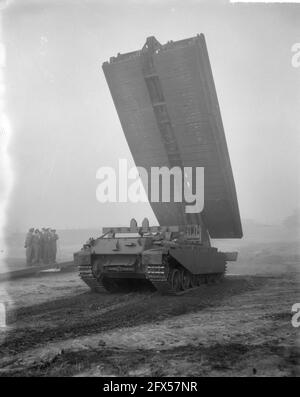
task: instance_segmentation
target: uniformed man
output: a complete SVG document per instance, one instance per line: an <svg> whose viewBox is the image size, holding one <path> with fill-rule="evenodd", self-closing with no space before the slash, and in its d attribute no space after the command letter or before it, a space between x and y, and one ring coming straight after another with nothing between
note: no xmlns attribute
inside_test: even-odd
<svg viewBox="0 0 300 397"><path fill-rule="evenodd" d="M49 228L45 228L45 230L43 234L43 252L44 250L43 257L43 262L46 264L48 264L51 258L51 249L50 244L51 246L50 239L50 232Z"/></svg>
<svg viewBox="0 0 300 397"><path fill-rule="evenodd" d="M40 233L40 261L44 263L44 238L45 228L42 228L41 232Z"/></svg>
<svg viewBox="0 0 300 397"><path fill-rule="evenodd" d="M56 263L57 247L57 241L59 237L58 236L55 229L51 229L50 247L51 257L51 262Z"/></svg>
<svg viewBox="0 0 300 397"><path fill-rule="evenodd" d="M40 260L40 239L41 239L39 230L35 228L35 233L34 231L32 239L33 255L33 261L32 259L33 264L38 264Z"/></svg>
<svg viewBox="0 0 300 397"><path fill-rule="evenodd" d="M34 228L30 228L26 236L24 246L26 250L26 261L27 265L31 265L32 261L33 253L33 249L32 244Z"/></svg>
<svg viewBox="0 0 300 397"><path fill-rule="evenodd" d="M39 230L39 263L43 263L43 244L42 231Z"/></svg>

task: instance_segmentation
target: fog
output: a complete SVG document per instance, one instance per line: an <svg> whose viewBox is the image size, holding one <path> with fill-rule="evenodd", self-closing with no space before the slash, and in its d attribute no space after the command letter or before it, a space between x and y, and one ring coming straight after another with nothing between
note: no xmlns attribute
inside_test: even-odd
<svg viewBox="0 0 300 397"><path fill-rule="evenodd" d="M5 104L12 131L12 138L9 149L15 177L7 215L7 230L22 231L30 227L85 228L114 225L127 225L134 215L140 222L146 215L155 223L155 218L148 204L100 204L96 199L96 172L100 166L117 166L119 158L126 158L133 162L101 68L102 63L118 53L140 49L148 36L154 35L161 43L190 37L200 33L205 34L222 115L236 186L241 216L265 223L276 223L290 215L299 205L300 68L292 67L292 45L300 39L299 31L300 7L296 5L230 5L224 2L176 1L71 1L71 0L8 1L6 8L2 9L4 43L6 47Z"/></svg>

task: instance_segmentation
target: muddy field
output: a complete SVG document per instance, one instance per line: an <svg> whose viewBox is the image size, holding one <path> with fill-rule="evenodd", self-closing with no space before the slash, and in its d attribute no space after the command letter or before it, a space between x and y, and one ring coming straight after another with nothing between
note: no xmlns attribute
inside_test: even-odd
<svg viewBox="0 0 300 397"><path fill-rule="evenodd" d="M291 326L291 307L293 303L300 302L297 273L249 275L229 275L222 284L204 286L181 297L166 297L149 290L125 294L91 294L74 272L64 273L44 273L36 277L0 284L0 297L14 302L13 313L18 320L5 328L0 328L1 345L0 352L0 376L176 376L290 376L299 374L299 351L297 347L298 329Z"/></svg>

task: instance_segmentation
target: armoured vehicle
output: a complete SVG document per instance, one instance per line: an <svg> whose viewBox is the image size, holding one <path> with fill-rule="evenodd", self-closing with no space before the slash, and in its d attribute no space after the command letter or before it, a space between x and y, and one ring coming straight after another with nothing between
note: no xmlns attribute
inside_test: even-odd
<svg viewBox="0 0 300 397"><path fill-rule="evenodd" d="M125 285L133 285L144 280L153 284L162 293L178 294L205 282L212 282L220 279L224 276L227 261L236 259L238 253L223 253L211 246L210 238L242 238L242 229L234 181L218 101L204 36L203 34L188 39L161 44L153 37L149 37L141 50L118 55L103 64L103 70L127 141L136 165L151 173L152 167L178 167L184 172L185 167L204 167L204 208L200 213L186 213L185 203L176 201L173 194L169 201L151 201L150 190L146 185L150 203L160 226L150 227L146 218L139 228L134 219L128 228L110 227L103 229L103 236L89 241L80 251L74 254L74 258L79 267L80 277L95 291L107 290L112 291L120 289Z"/></svg>

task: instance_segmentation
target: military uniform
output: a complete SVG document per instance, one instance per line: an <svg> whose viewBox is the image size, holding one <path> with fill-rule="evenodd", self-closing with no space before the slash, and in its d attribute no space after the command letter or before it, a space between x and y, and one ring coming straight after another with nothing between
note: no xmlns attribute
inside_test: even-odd
<svg viewBox="0 0 300 397"><path fill-rule="evenodd" d="M59 237L58 236L56 232L56 230L52 229L51 232L50 246L51 256L51 262L56 262L57 246L57 241Z"/></svg>
<svg viewBox="0 0 300 397"><path fill-rule="evenodd" d="M44 256L43 260L45 264L48 264L51 259L51 237L49 229L46 229L44 234L43 237L43 242Z"/></svg>
<svg viewBox="0 0 300 397"><path fill-rule="evenodd" d="M40 258L41 262L44 262L44 238L45 228L42 228L42 230L40 234Z"/></svg>
<svg viewBox="0 0 300 397"><path fill-rule="evenodd" d="M37 229L33 235L32 239L33 255L33 263L35 264L39 263L40 259L40 241L41 239L40 234L38 230Z"/></svg>
<svg viewBox="0 0 300 397"><path fill-rule="evenodd" d="M32 261L33 253L33 245L32 247L33 239L33 233L34 229L32 227L28 232L26 236L25 241L24 247L26 248L26 261L27 265L31 265Z"/></svg>

